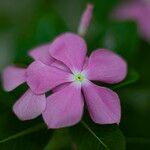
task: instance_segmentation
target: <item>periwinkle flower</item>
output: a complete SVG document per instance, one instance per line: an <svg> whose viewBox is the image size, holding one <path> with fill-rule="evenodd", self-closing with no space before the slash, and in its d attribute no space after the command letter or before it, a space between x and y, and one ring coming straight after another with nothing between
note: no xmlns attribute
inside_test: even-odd
<svg viewBox="0 0 150 150"><path fill-rule="evenodd" d="M83 115L84 101L87 105L88 110L91 117L94 122L100 124L107 124L120 123L121 113L120 101L118 96L115 92L110 89L94 84L93 81L100 81L109 84L113 84L118 83L123 80L126 76L127 72L127 65L125 61L119 56L113 52L109 50L105 49L98 49L93 52L89 57L86 55L87 51L87 46L84 40L80 35L73 33L68 32L63 34L59 36L51 43L37 48L31 51L29 54L35 61L29 65L26 69L23 69L15 67L7 67L3 74L4 84L5 89L8 91L12 90L21 84L26 82L29 87L29 89L16 103L13 108L16 115L22 120L27 120L32 119L42 114L44 120L48 127L49 128L60 128L74 125L80 121ZM53 93L46 98L45 94L52 89Z"/></svg>
<svg viewBox="0 0 150 150"><path fill-rule="evenodd" d="M148 0L133 0L125 2L124 2L121 4L114 10L113 14L113 18L116 18L118 20L131 20L137 23L138 27L139 33L141 36L142 37L149 42L150 42L150 1Z"/></svg>

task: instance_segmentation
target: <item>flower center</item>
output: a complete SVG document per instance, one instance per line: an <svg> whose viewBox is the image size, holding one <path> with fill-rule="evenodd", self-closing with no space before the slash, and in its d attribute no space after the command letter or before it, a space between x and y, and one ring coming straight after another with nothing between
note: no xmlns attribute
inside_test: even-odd
<svg viewBox="0 0 150 150"><path fill-rule="evenodd" d="M75 81L82 82L83 82L85 78L83 74L79 73L80 74L75 74L74 77Z"/></svg>
<svg viewBox="0 0 150 150"><path fill-rule="evenodd" d="M75 85L79 85L79 86L85 83L86 83L87 79L87 77L86 72L82 71L83 72L79 72L75 71L77 72L73 72L69 78L69 82L70 81L75 83Z"/></svg>

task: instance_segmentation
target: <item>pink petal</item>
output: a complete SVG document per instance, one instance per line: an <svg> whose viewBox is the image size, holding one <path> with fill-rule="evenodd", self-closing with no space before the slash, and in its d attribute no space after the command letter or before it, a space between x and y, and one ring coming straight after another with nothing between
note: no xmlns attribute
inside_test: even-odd
<svg viewBox="0 0 150 150"><path fill-rule="evenodd" d="M127 65L125 61L119 56L111 51L104 49L100 49L95 51L91 54L91 55L89 59L89 63L87 68L86 69L88 77L88 79L93 80L97 80L108 83L117 83L121 81L126 77L127 73Z"/></svg>
<svg viewBox="0 0 150 150"><path fill-rule="evenodd" d="M67 72L71 73L71 70L63 63L60 61L56 60L50 65L53 66Z"/></svg>
<svg viewBox="0 0 150 150"><path fill-rule="evenodd" d="M108 88L100 87L96 85L91 82L88 83L90 84L85 84L82 89L85 97L85 100L87 104L90 115L92 119L95 123L104 124L109 124L118 123L120 122L121 112L120 103L118 95L116 93L109 89Z"/></svg>
<svg viewBox="0 0 150 150"><path fill-rule="evenodd" d="M11 67L7 67L3 72L2 79L3 77L3 84L4 88L6 91L10 91L14 89L26 81L26 69L20 68L18 68L14 66L9 66Z"/></svg>
<svg viewBox="0 0 150 150"><path fill-rule="evenodd" d="M89 59L90 58L86 57L84 63L83 69L85 69L88 65Z"/></svg>
<svg viewBox="0 0 150 150"><path fill-rule="evenodd" d="M141 13L141 17L140 17L138 22L139 28L139 32L143 38L149 42L150 42L150 19L146 19L149 18L150 18L150 5L147 5L147 8L146 6L144 7L142 12Z"/></svg>
<svg viewBox="0 0 150 150"><path fill-rule="evenodd" d="M49 50L50 44L44 44L46 45L42 45L38 47L33 49L34 50L29 51L29 55L35 60L38 60L47 65L49 65L53 62L54 62L55 59L51 57L50 52L49 54Z"/></svg>
<svg viewBox="0 0 150 150"><path fill-rule="evenodd" d="M123 3L117 7L115 11L114 10L113 14L116 19L123 20L130 19L136 21L141 17L141 14L143 10L143 7L141 1L134 1L129 3L127 2Z"/></svg>
<svg viewBox="0 0 150 150"><path fill-rule="evenodd" d="M55 93L47 98L47 103L45 111L43 113L43 117L45 121L48 126L48 128L60 128L74 125L80 121L83 113L83 108L84 104L83 101L83 97L81 93L81 87L75 87L75 86L72 82L70 85L59 91Z"/></svg>
<svg viewBox="0 0 150 150"><path fill-rule="evenodd" d="M118 20L132 20L136 22L138 26L139 32L139 33L143 38L149 42L150 40L150 27L149 29L150 23L150 7L149 3L150 4L149 0L135 0L132 2L127 2L123 3L117 7L113 13L113 18L116 18Z"/></svg>
<svg viewBox="0 0 150 150"><path fill-rule="evenodd" d="M52 88L53 93L57 92L63 89L69 85L71 83L66 83L62 84L58 86L53 89Z"/></svg>
<svg viewBox="0 0 150 150"><path fill-rule="evenodd" d="M69 81L70 74L54 67L48 66L38 61L34 61L27 69L27 83L32 90L33 91L37 94L41 94L46 92L59 85L66 82L70 82Z"/></svg>
<svg viewBox="0 0 150 150"><path fill-rule="evenodd" d="M83 38L82 38L76 34L72 33L64 33L66 34L61 35L55 39L53 43L51 45L49 51L50 49L50 52L51 56L58 60L62 62L72 70L73 71L77 71L75 70L81 71L83 66L84 61L86 56L87 49L86 44Z"/></svg>
<svg viewBox="0 0 150 150"><path fill-rule="evenodd" d="M13 109L14 112L20 120L28 120L33 119L39 116L44 110L46 106L46 99L45 95L36 95L30 90L29 90L14 104Z"/></svg>
<svg viewBox="0 0 150 150"><path fill-rule="evenodd" d="M145 19L142 23L142 20L139 24L139 32L142 38L149 42L150 42L150 20L145 21ZM150 17L149 16L149 18L150 18Z"/></svg>

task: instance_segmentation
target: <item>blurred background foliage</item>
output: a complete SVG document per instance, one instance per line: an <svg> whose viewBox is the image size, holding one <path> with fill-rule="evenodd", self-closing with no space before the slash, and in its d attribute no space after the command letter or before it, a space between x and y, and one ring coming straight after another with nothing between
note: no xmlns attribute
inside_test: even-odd
<svg viewBox="0 0 150 150"><path fill-rule="evenodd" d="M8 93L4 92L2 88L2 82L0 85L0 150L28 150L32 149L41 150L93 150L105 149L116 150L146 150L150 149L150 77L150 72L149 68L150 62L150 45L139 37L137 30L137 27L135 23L130 21L120 22L116 22L110 18L112 10L122 0L81 0L20 0L0 0L0 73L5 66L14 63L18 65L25 66L33 60L27 56L29 50L38 45L49 42L59 34L67 31L76 32L82 12L85 8L87 1L95 4L93 20L86 38L90 54L94 49L103 47L108 48L116 52L122 56L127 60L130 70L127 78L124 82L111 87L120 94L122 109L122 120L119 127L115 125L101 126L93 124L89 119L88 115L85 111L84 121L76 126L64 129L56 130L47 130L44 124L41 124L42 120L40 117L33 121L21 122L16 118L12 112L12 105L23 93L27 89L26 85L21 86L12 92Z"/></svg>

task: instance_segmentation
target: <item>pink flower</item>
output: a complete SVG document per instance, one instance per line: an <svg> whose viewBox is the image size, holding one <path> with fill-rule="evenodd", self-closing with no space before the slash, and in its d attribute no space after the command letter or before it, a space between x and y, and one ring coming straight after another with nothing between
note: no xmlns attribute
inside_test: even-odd
<svg viewBox="0 0 150 150"><path fill-rule="evenodd" d="M102 124L106 124L119 123L121 114L120 104L118 95L110 89L95 85L92 81L99 81L111 84L117 83L123 80L127 73L127 64L121 57L110 51L105 49L99 49L93 52L89 58L86 57L87 48L86 44L83 38L73 33L66 33L56 38L48 47L50 48L44 47L38 48L30 52L30 55L36 60L26 69L21 69L12 67L7 68L4 72L4 85L6 90L9 91L13 89L24 82L26 82L30 88L16 103L13 108L15 113L21 120L25 120L32 119L36 117L42 113L44 120L49 128L59 128L73 125L79 122L81 119L83 112L84 100L86 103L92 120L96 123ZM45 93L52 89L54 93L46 98L44 93Z"/></svg>
<svg viewBox="0 0 150 150"><path fill-rule="evenodd" d="M114 84L119 82L123 80L126 76L127 72L127 64L121 57L109 50L103 49L99 49L94 51L89 58L86 56L87 50L87 46L83 38L77 34L71 33L66 33L59 36L50 44L40 46L29 52L29 54L35 61L26 68L18 68L14 66L11 66L5 69L3 73L3 82L5 91L10 91L14 89L21 84L26 82L29 88L25 94L14 104L13 109L14 113L22 120L26 120L33 119L42 114L44 120L48 127L49 128L60 128L64 127L71 126L77 123L81 120L83 113L84 106L84 102L86 103L91 117L94 122L100 124L111 124L120 122L121 114L120 101L118 95L113 91L107 88L100 86L95 85L92 81L98 81L110 84ZM89 20L87 21L81 21L81 26L87 28L91 17L88 13L91 13L91 8L88 7L86 13L81 20ZM45 94L52 89L53 94L46 98Z"/></svg>
<svg viewBox="0 0 150 150"><path fill-rule="evenodd" d="M149 42L150 42L150 1L148 0L133 0L130 2L125 2L121 4L121 5L117 7L115 11L114 10L113 15L116 19L121 20L132 20L136 22L138 26L139 32L139 33L143 38Z"/></svg>

